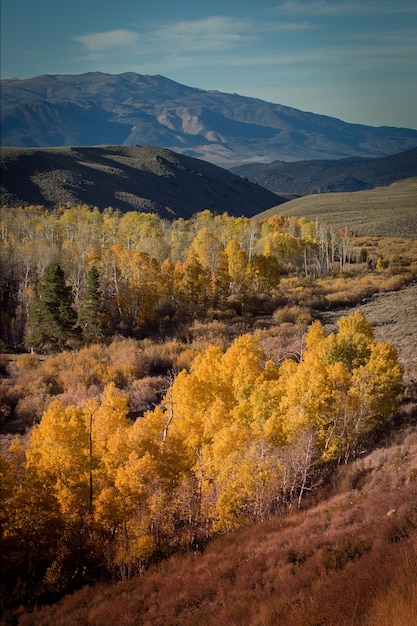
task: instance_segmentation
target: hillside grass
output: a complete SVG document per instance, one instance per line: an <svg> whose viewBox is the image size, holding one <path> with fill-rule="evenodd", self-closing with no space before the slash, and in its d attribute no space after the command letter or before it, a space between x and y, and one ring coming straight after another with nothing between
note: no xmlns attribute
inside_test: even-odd
<svg viewBox="0 0 417 626"><path fill-rule="evenodd" d="M338 228L342 228L347 225L355 234L381 237L403 237L409 239L417 239L417 176L400 181L388 186L359 192L333 193L310 195L295 199L266 211L258 215L258 219L264 219L276 214L287 216L304 217L310 221L316 220Z"/></svg>

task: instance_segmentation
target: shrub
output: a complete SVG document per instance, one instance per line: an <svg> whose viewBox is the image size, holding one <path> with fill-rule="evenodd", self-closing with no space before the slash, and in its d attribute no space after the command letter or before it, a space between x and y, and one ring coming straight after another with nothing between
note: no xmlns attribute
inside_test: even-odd
<svg viewBox="0 0 417 626"><path fill-rule="evenodd" d="M273 314L273 319L275 323L282 324L280 323L303 324L307 325L312 322L312 317L311 312L308 308L300 306L295 305L293 306L286 306L282 308L277 309Z"/></svg>
<svg viewBox="0 0 417 626"><path fill-rule="evenodd" d="M344 540L335 547L329 546L324 547L321 554L321 561L326 571L343 569L349 561L356 561L365 553L370 550L370 545L359 539L354 537L349 537Z"/></svg>

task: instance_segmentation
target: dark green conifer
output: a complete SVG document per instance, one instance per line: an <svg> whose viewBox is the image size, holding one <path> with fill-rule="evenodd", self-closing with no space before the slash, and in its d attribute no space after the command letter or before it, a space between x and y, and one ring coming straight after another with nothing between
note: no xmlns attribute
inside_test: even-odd
<svg viewBox="0 0 417 626"><path fill-rule="evenodd" d="M57 263L51 263L46 269L43 276L37 286L37 294L30 306L26 331L25 346L29 348L46 352L63 350L71 337L75 338L77 334L76 328L77 314L74 308L72 289L66 285L64 272Z"/></svg>
<svg viewBox="0 0 417 626"><path fill-rule="evenodd" d="M102 312L102 295L100 290L99 275L97 269L94 265L89 271L87 275L87 284L82 304L78 316L78 326L81 328L85 341L96 341L103 335Z"/></svg>

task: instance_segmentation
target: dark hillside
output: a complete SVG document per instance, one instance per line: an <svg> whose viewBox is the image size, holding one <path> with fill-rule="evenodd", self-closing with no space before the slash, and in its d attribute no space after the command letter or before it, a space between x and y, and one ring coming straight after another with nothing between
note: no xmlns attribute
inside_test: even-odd
<svg viewBox="0 0 417 626"><path fill-rule="evenodd" d="M319 193L360 191L386 185L410 177L417 176L417 148L391 156L378 158L349 157L344 159L330 160L298 161L294 162L275 161L271 163L252 163L233 168L232 171L276 193L284 193L302 196Z"/></svg>
<svg viewBox="0 0 417 626"><path fill-rule="evenodd" d="M6 206L31 205L42 205L49 209L59 206L85 204L103 209L110 206L123 212L133 210L157 213L164 218L187 217L206 209L216 212L250 216L286 200L215 165L153 146L142 147L138 146L130 147L105 146L101 147L68 147L44 149L1 148L1 203Z"/></svg>

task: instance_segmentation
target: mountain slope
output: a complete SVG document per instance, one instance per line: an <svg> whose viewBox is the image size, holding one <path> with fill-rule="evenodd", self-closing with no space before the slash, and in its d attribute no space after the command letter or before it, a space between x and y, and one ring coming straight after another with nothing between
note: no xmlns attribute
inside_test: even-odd
<svg viewBox="0 0 417 626"><path fill-rule="evenodd" d="M207 209L220 213L227 212L231 215L244 215L248 217L286 200L215 165L156 147L129 147L104 146L88 148L65 147L46 149L2 148L0 157L1 175L1 194L0 203L9 206L28 204L39 204L49 208L71 204L86 204L103 209L110 206L124 211L135 210L154 212L165 218L189 217L195 213Z"/></svg>
<svg viewBox="0 0 417 626"><path fill-rule="evenodd" d="M359 191L389 184L405 178L417 176L417 148L415 148L392 156L376 158L352 157L335 160L318 160L293 162L275 161L269 164L261 163L253 163L232 168L231 171L276 193L287 193L302 196L317 193Z"/></svg>
<svg viewBox="0 0 417 626"><path fill-rule="evenodd" d="M403 237L409 239L417 239L417 176L397 182L385 187L380 187L370 190L347 193L335 193L317 194L294 199L282 205L270 209L256 216L262 220L276 214L280 214L286 216L305 217L310 221L319 221L337 228L342 228L348 225L351 230L359 235L383 237Z"/></svg>
<svg viewBox="0 0 417 626"><path fill-rule="evenodd" d="M258 161L341 158L353 155L378 157L410 149L417 145L417 130L383 127L377 128L346 123L334 118L304 112L288 107L238 95L196 89L182 85L161 76L144 76L133 73L110 75L97 72L80 75L48 75L25 79L7 79L1 81L2 113L2 145L27 147L36 146L121 144L125 145L146 144L161 145L172 150L229 166L252 161Z"/></svg>

